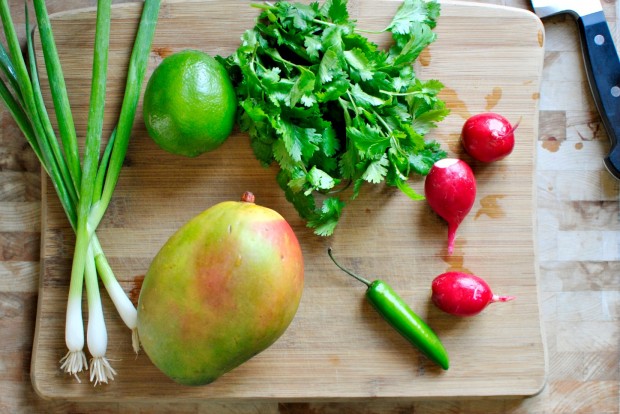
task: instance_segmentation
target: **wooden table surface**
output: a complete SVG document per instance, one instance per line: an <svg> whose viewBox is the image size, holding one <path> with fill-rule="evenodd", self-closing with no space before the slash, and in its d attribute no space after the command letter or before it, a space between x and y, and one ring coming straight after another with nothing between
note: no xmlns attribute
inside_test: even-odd
<svg viewBox="0 0 620 414"><path fill-rule="evenodd" d="M599 414L620 412L620 236L619 184L604 169L602 159L610 145L594 106L584 72L575 21L568 15L545 20L546 38L545 64L541 91L537 170L538 196L538 238L543 326L545 330L549 367L547 385L539 395L526 399L495 399L387 401L377 399L342 403L287 403L252 401L241 403L178 403L166 405L128 403L98 404L49 402L41 399L32 390L29 372L36 311L39 270L41 211L40 165L7 112L0 110L0 413L94 412L101 413L196 413L432 413L586 413ZM603 4L616 44L620 44L620 4L613 0L604 0ZM47 2L50 13L95 4L94 0L51 0ZM530 9L529 2L522 0L477 0L482 2ZM12 6L23 38L23 1L10 1Z"/></svg>

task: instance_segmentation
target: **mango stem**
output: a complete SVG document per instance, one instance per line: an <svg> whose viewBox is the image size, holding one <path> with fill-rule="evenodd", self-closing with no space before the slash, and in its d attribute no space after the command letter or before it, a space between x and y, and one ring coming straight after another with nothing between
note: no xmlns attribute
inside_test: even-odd
<svg viewBox="0 0 620 414"><path fill-rule="evenodd" d="M255 197L253 193L248 191L244 192L241 198L242 203L243 202L254 203L255 201Z"/></svg>

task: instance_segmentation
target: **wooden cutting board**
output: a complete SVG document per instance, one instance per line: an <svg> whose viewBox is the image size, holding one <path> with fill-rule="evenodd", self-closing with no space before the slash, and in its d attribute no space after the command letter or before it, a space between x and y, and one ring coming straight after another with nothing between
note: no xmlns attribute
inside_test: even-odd
<svg viewBox="0 0 620 414"><path fill-rule="evenodd" d="M157 148L146 135L139 108L125 167L113 201L97 234L121 284L135 302L149 262L168 237L189 218L220 201L238 199L244 190L254 191L258 203L277 210L291 223L304 250L306 283L300 309L290 328L273 346L209 386L187 387L175 384L156 369L145 354L133 355L129 334L103 292L109 339L108 355L118 373L114 382L94 388L83 374L81 383L60 371L58 362L65 353L64 319L74 238L48 181L44 178L41 277L36 332L31 369L34 388L44 398L92 401L240 399L315 400L367 397L407 397L525 396L537 393L544 385L546 364L539 306L534 169L538 121L539 85L543 59L544 31L539 19L527 11L495 6L444 1L437 30L438 40L420 58L415 70L422 79L438 78L446 85L442 95L453 112L431 136L439 140L450 155L470 161L479 183L476 205L459 230L454 255L446 256L446 224L429 210L425 202L413 202L394 188L367 186L357 200L349 203L334 237L321 239L304 226L275 183L275 168L262 168L251 152L246 134L234 133L222 148L194 159L175 157ZM206 1L163 3L147 76L165 56L185 48L198 48L214 54L228 55L237 47L243 30L252 27L257 13L248 0ZM436 330L450 354L451 368L445 372L438 369L380 319L364 298L365 287L338 270L327 258L326 247L332 246L341 263L370 278L380 277L394 287L420 316ZM80 135L85 131L95 12L86 10L52 16L53 26ZM430 303L430 283L436 275L449 270L469 271L485 278L497 293L518 296L514 302L493 305L474 318L460 319L442 313ZM488 110L499 112L515 122L520 120L513 155L493 165L477 164L464 154L458 142L461 125L469 115ZM116 121L128 57L137 24L140 4L115 5L113 13L107 129ZM387 0L350 0L350 13L365 29L381 29L390 21L400 2ZM411 184L421 192L424 181L415 178ZM389 40L388 35L373 39L384 46Z"/></svg>

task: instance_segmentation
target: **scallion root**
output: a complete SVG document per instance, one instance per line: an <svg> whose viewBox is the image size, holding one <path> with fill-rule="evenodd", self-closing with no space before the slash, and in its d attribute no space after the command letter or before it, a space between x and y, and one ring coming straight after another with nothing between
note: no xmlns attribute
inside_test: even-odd
<svg viewBox="0 0 620 414"><path fill-rule="evenodd" d="M74 376L78 382L82 383L81 382L77 374L83 371L88 369L88 363L85 354L81 349L77 351L68 351L66 355L60 360L61 364L61 369L65 372L70 374Z"/></svg>
<svg viewBox="0 0 620 414"><path fill-rule="evenodd" d="M137 328L133 328L135 329L132 329L132 347L135 353L138 354L140 350L140 343L139 339L138 332Z"/></svg>
<svg viewBox="0 0 620 414"><path fill-rule="evenodd" d="M106 357L95 357L91 358L90 369L90 380L93 384L95 386L101 383L108 383L108 380L113 380L115 375L117 374L110 364Z"/></svg>
<svg viewBox="0 0 620 414"><path fill-rule="evenodd" d="M83 351L84 345L84 331L82 313L81 299L83 283L83 278L72 278L70 284L70 289L69 298L67 304L65 332L65 343L69 352L60 360L61 364L61 369L70 374L75 376L78 381L77 373L88 369L88 365L86 357Z"/></svg>
<svg viewBox="0 0 620 414"><path fill-rule="evenodd" d="M92 357L90 365L90 380L96 385L102 383L108 383L108 380L113 380L116 373L110 365L106 357L107 343L107 333L97 279L97 274L93 252L89 245L86 255L86 259L85 280L89 313L87 333L87 343L89 351Z"/></svg>

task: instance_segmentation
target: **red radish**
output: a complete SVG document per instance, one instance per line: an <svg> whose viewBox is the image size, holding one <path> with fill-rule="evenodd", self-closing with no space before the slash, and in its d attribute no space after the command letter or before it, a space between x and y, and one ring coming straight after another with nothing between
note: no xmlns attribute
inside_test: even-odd
<svg viewBox="0 0 620 414"><path fill-rule="evenodd" d="M467 153L478 161L487 162L492 162L500 160L509 155L513 150L515 141L514 136L514 132L519 124L512 126L506 118L496 113L487 112L471 116L465 123L462 129L461 138L461 142Z"/></svg>
<svg viewBox="0 0 620 414"><path fill-rule="evenodd" d="M447 313L458 316L473 316L479 313L491 303L498 302L506 302L514 299L514 296L500 296L493 294L488 284L481 278L475 275L453 271L444 273L436 277L432 283L432 301L438 308Z"/></svg>
<svg viewBox="0 0 620 414"><path fill-rule="evenodd" d="M474 175L468 164L459 159L447 158L438 161L433 165L425 180L425 197L431 208L448 223L448 254L452 254L457 229L472 207L476 196L476 183Z"/></svg>

